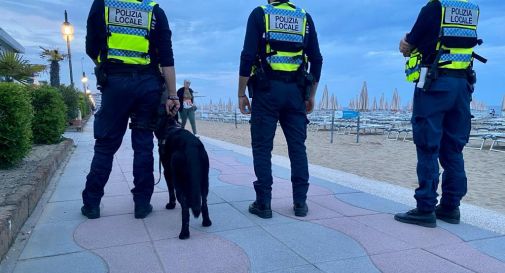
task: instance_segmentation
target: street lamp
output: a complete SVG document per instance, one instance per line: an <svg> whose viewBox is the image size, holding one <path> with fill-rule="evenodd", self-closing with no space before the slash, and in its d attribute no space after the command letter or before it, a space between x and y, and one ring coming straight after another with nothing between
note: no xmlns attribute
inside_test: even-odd
<svg viewBox="0 0 505 273"><path fill-rule="evenodd" d="M74 28L68 21L67 11L65 9L65 20L62 25L61 28L61 32L63 36L64 40L66 40L67 46L69 64L70 76L70 81L72 86L74 86L71 57L70 42L74 37Z"/></svg>
<svg viewBox="0 0 505 273"><path fill-rule="evenodd" d="M87 89L87 85L88 79L84 71L83 70L82 75L81 81L83 84L83 92L85 92L86 94Z"/></svg>

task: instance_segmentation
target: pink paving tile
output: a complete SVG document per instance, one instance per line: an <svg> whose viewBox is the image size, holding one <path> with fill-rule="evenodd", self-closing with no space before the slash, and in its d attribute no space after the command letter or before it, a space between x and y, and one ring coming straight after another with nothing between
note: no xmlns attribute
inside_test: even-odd
<svg viewBox="0 0 505 273"><path fill-rule="evenodd" d="M242 162L237 161L235 157L231 156L215 156L217 157L213 157L213 160L217 161L223 164L225 164L231 166L243 166L244 164L240 163Z"/></svg>
<svg viewBox="0 0 505 273"><path fill-rule="evenodd" d="M148 231L152 240L156 240L169 239L178 237L181 227L181 210L179 208L172 210L156 211L151 215L144 220ZM190 218L190 221L199 221L199 219ZM193 234L193 229L189 231Z"/></svg>
<svg viewBox="0 0 505 273"><path fill-rule="evenodd" d="M466 243L460 243L458 244L446 245L425 249L428 251L436 255L460 265L472 270L476 272L489 273L501 273L505 272L505 263L488 256L482 253L475 249L471 246Z"/></svg>
<svg viewBox="0 0 505 273"><path fill-rule="evenodd" d="M249 272L250 265L248 257L243 250L236 245L217 236L199 233L194 233L189 240L172 239L153 242L159 255L166 272L189 273L199 272L212 273L244 273Z"/></svg>
<svg viewBox="0 0 505 273"><path fill-rule="evenodd" d="M362 245L366 250L369 255L371 255L397 251L411 249L412 247L394 237L378 231L363 224L348 218L334 218L332 219L316 220L310 222L316 223L341 232L351 237Z"/></svg>
<svg viewBox="0 0 505 273"><path fill-rule="evenodd" d="M286 198L278 199L276 198L272 199L272 210L282 215L293 218L306 221L313 220L333 218L342 217L342 215L334 211L330 210L310 201L307 202L309 209L308 215L305 217L295 217L293 209L293 201L291 196L290 198Z"/></svg>
<svg viewBox="0 0 505 273"><path fill-rule="evenodd" d="M385 214L376 214L378 215L358 216L352 218L364 224L382 232L388 234L413 246L421 248L432 247L447 244L459 243L463 241L454 235L443 229L439 228L426 228L414 225L401 223L394 220L393 215Z"/></svg>
<svg viewBox="0 0 505 273"><path fill-rule="evenodd" d="M378 269L383 272L394 273L401 273L405 272L414 273L470 273L471 271L425 251L420 249L414 249L405 251L383 254L370 257Z"/></svg>
<svg viewBox="0 0 505 273"><path fill-rule="evenodd" d="M377 212L355 207L338 199L333 195L327 195L325 196L309 196L308 199L313 202L317 204L346 216L359 216L364 215L377 214Z"/></svg>
<svg viewBox="0 0 505 273"><path fill-rule="evenodd" d="M102 257L107 264L109 269L109 273L136 273L141 272L158 273L162 273L164 272L151 243L140 243L138 244L129 245L95 250L93 251L101 257Z"/></svg>
<svg viewBox="0 0 505 273"><path fill-rule="evenodd" d="M323 187L317 185L311 184L309 187L309 189L307 195L310 196L331 195L332 196L333 196L333 192Z"/></svg>
<svg viewBox="0 0 505 273"><path fill-rule="evenodd" d="M253 185L253 181L256 179L254 175L248 174L229 174L225 175L222 175L218 176L218 179L223 182L226 183L234 185L243 186L251 186Z"/></svg>
<svg viewBox="0 0 505 273"><path fill-rule="evenodd" d="M124 245L149 241L149 237L143 222L142 220L134 219L133 215L126 215L104 217L94 220L88 220L81 224L74 232L74 239L81 247L88 249L93 249Z"/></svg>

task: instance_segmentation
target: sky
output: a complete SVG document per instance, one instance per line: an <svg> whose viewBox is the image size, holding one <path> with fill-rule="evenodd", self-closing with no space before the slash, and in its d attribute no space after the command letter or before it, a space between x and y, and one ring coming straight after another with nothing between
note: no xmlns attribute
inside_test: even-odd
<svg viewBox="0 0 505 273"><path fill-rule="evenodd" d="M398 51L399 41L412 27L420 10L428 0L355 0L351 1L335 0L299 0L293 2L308 11L314 19L324 61L317 101L327 85L330 94L335 94L340 104L345 106L358 95L366 80L370 99L384 95L390 101L394 88L398 89L403 105L407 105L412 98L413 84L405 82L404 67L405 59ZM239 64L248 16L255 7L267 1L245 0L157 0L167 15L173 34L173 45L178 88L185 78L191 80L193 89L198 92L200 102L236 100ZM74 82L82 89L80 81L83 70L90 76L90 90L96 91L92 62L85 54L86 21L92 0L0 0L0 26L26 48L25 58L34 63L45 63L40 58L40 46L66 50L66 45L60 33L60 26L64 19L64 10L68 10L69 20L76 28L75 39L71 42ZM475 66L478 74L478 81L474 98L493 106L500 105L505 92L505 0L474 0L482 8L478 34L485 43L475 50L490 61L484 65L477 62ZM61 83L70 83L68 63L61 63ZM49 76L47 72L40 76L40 80L47 80Z"/></svg>

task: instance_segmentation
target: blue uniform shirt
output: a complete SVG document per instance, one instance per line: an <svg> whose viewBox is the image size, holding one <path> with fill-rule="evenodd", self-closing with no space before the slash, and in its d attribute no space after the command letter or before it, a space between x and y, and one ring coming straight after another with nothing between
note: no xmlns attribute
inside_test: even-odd
<svg viewBox="0 0 505 273"><path fill-rule="evenodd" d="M151 67L157 68L158 66L167 67L174 66L174 61L171 38L172 33L169 26L167 18L163 10L158 5L153 8L153 16L152 27L150 35L150 48L149 52L151 60ZM101 53L105 52L107 44L107 33L105 19L105 9L104 0L94 0L87 21L86 51L89 57L96 60ZM111 64L110 69L119 69L123 70L126 68L138 69L139 65Z"/></svg>
<svg viewBox="0 0 505 273"><path fill-rule="evenodd" d="M249 77L254 63L257 59L258 55L264 54L266 47L263 35L266 32L264 20L264 10L260 7L256 7L249 16L243 50L241 55L240 72L240 76ZM307 32L305 53L308 57L310 65L310 72L314 77L316 81L319 81L321 73L323 58L320 51L317 35L313 20L309 14L307 14L307 20L308 30ZM279 2L289 2L286 0L276 1Z"/></svg>
<svg viewBox="0 0 505 273"><path fill-rule="evenodd" d="M434 62L436 55L436 47L440 31L442 12L442 7L440 1L432 1L423 7L411 32L407 34L406 41L420 51L423 57L422 64L426 65L430 65Z"/></svg>

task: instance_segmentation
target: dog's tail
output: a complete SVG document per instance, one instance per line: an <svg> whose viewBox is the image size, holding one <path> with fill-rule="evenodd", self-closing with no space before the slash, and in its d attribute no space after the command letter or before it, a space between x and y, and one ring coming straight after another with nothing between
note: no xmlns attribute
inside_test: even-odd
<svg viewBox="0 0 505 273"><path fill-rule="evenodd" d="M195 218L199 217L201 212L202 204L201 183L203 174L204 175L201 171L200 165L202 164L201 160L199 156L195 157L187 157L188 162L187 163L189 167L189 177L190 189L188 199L188 204ZM199 150L195 147L191 147L190 149L195 149L192 151L187 151L193 155L198 155Z"/></svg>

